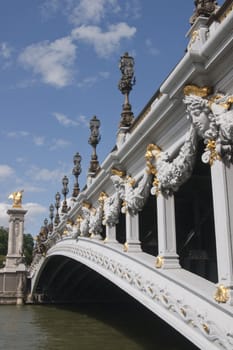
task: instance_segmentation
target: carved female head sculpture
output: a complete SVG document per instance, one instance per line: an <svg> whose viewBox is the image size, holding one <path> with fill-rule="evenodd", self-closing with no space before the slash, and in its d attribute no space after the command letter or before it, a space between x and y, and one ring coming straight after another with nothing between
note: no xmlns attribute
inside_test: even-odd
<svg viewBox="0 0 233 350"><path fill-rule="evenodd" d="M203 138L205 137L205 133L210 129L210 124L214 121L214 117L209 107L209 101L198 96L192 95L188 95L190 96L185 96L184 101L186 105L186 109L188 113L188 117L193 125L196 129L199 136Z"/></svg>
<svg viewBox="0 0 233 350"><path fill-rule="evenodd" d="M202 138L207 146L204 156L205 162L209 160L210 150L208 144L214 145L214 151L226 164L233 163L233 110L230 110L233 100L233 98L223 94L219 94L206 98L192 94L185 96L184 101L186 105L186 110L193 126L197 131L198 135ZM214 141L214 144L209 142Z"/></svg>

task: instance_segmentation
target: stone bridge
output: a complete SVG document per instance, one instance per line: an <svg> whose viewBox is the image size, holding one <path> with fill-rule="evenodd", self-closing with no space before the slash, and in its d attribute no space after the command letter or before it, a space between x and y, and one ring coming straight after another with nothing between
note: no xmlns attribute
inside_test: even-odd
<svg viewBox="0 0 233 350"><path fill-rule="evenodd" d="M150 100L138 117L134 121L127 95L132 88L133 65L131 61L130 74L121 85L121 90L126 93L121 123L118 131L116 145L101 165L97 165L96 146L98 142L98 120L92 119L93 133L89 141L93 146L93 157L86 187L70 203L70 210L60 215L62 221L56 220L51 230L39 233L34 258L30 273L32 297L51 302L63 301L90 300L94 294L96 298L123 298L124 294L117 294L114 285L134 298L177 330L201 349L233 349L233 153L233 76L232 72L233 52L233 1L227 0L217 12L215 1L210 1L215 15L209 18L210 13L196 11L189 33L189 43L185 55ZM122 72L124 67L124 59L131 60L126 54L121 61ZM197 2L198 6L205 6L204 2Z"/></svg>
<svg viewBox="0 0 233 350"><path fill-rule="evenodd" d="M65 238L58 241L53 247L49 249L45 257L41 257L31 270L32 290L33 294L41 293L50 302L65 298L69 298L73 301L80 297L85 300L85 296L95 295L99 285L99 279L90 275L88 281L86 277L87 272L80 267L85 266L103 276L106 282L110 281L134 298L173 327L201 349L232 349L233 345L232 320L232 306L225 304L219 304L214 301L215 285L208 281L181 268L173 269L159 269L155 267L155 260L153 256L143 252L124 252L122 244L108 244L96 239L80 237L79 239ZM100 294L104 300L105 294L105 286L100 290Z"/></svg>

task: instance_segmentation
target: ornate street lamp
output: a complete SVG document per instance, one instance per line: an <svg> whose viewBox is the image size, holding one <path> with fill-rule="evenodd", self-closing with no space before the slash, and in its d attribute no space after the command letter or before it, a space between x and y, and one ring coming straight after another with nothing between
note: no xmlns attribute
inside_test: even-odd
<svg viewBox="0 0 233 350"><path fill-rule="evenodd" d="M59 212L58 213L60 206L60 201L61 197L59 192L57 192L55 196L55 203L56 213L54 221L54 223L56 226L60 223L60 219Z"/></svg>
<svg viewBox="0 0 233 350"><path fill-rule="evenodd" d="M53 230L53 226L54 212L54 206L52 203L49 208L50 214L49 213L50 221L49 228L49 232L52 232Z"/></svg>
<svg viewBox="0 0 233 350"><path fill-rule="evenodd" d="M49 231L48 224L48 220L46 217L44 220L44 229L46 233L46 238L47 236Z"/></svg>
<svg viewBox="0 0 233 350"><path fill-rule="evenodd" d="M96 174L99 168L99 166L98 157L96 152L96 148L101 138L100 134L99 133L100 121L96 116L92 116L94 117L90 120L90 126L91 134L89 138L88 142L93 148L89 170L89 174L90 172L92 175L92 176Z"/></svg>
<svg viewBox="0 0 233 350"><path fill-rule="evenodd" d="M79 175L80 175L82 170L81 167L81 162L82 158L80 154L78 152L74 155L73 159L74 167L72 173L75 177L75 182L73 190L73 192L72 196L76 198L78 195L80 191L78 180Z"/></svg>
<svg viewBox="0 0 233 350"><path fill-rule="evenodd" d="M47 229L48 225L48 219L46 217L44 220L44 225Z"/></svg>
<svg viewBox="0 0 233 350"><path fill-rule="evenodd" d="M62 207L62 213L66 213L68 212L68 208L66 199L67 195L69 192L68 186L69 182L68 178L66 177L68 176L64 176L62 180L62 186L63 184L62 193L64 195L64 199Z"/></svg>
<svg viewBox="0 0 233 350"><path fill-rule="evenodd" d="M129 94L132 89L132 88L136 81L134 73L134 58L132 57L126 52L123 56L121 56L119 64L119 68L122 74L122 76L118 84L118 87L121 92L125 97L123 108L121 115L120 127L128 127L132 124L134 116L133 117L133 113L131 110L131 105L129 102Z"/></svg>

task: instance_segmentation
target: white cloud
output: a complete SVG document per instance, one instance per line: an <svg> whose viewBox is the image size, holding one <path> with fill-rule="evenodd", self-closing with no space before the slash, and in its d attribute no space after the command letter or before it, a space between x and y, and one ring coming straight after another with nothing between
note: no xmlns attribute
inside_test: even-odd
<svg viewBox="0 0 233 350"><path fill-rule="evenodd" d="M95 85L98 79L98 77L96 76L88 76L90 77L86 77L77 84L78 87L80 88L87 87L91 87Z"/></svg>
<svg viewBox="0 0 233 350"><path fill-rule="evenodd" d="M28 216L30 216L34 217L43 213L47 212L47 208L46 208L41 205L37 203L29 203L31 202L23 204L23 208L27 210L28 210Z"/></svg>
<svg viewBox="0 0 233 350"><path fill-rule="evenodd" d="M1 44L0 42L0 57L5 58L3 59L8 59L10 58L12 53L12 49L6 42L2 42Z"/></svg>
<svg viewBox="0 0 233 350"><path fill-rule="evenodd" d="M90 87L94 86L97 82L104 79L108 79L110 74L108 73L110 72L99 72L97 75L93 76L86 77L77 84L77 86L81 88L86 87Z"/></svg>
<svg viewBox="0 0 233 350"><path fill-rule="evenodd" d="M96 23L94 24L100 23L100 21L104 19L107 13L112 12L119 12L120 8L117 0L80 0L78 4L73 8L71 13L69 17L70 21L75 25L79 25L91 23Z"/></svg>
<svg viewBox="0 0 233 350"><path fill-rule="evenodd" d="M44 144L44 137L40 136L34 136L33 139L34 144L38 146L43 146Z"/></svg>
<svg viewBox="0 0 233 350"><path fill-rule="evenodd" d="M71 23L75 25L79 25L91 23L97 24L98 23L105 18L108 14L119 13L121 9L118 0L45 0L40 7L42 16L46 21L49 17L53 17L57 12L59 12L66 16Z"/></svg>
<svg viewBox="0 0 233 350"><path fill-rule="evenodd" d="M87 126L89 126L89 122L85 116L84 115L80 115L77 119L72 119L61 113L55 112L53 114L54 116L61 125L67 127L76 127L82 125L86 127ZM70 143L71 142L61 139L54 139L53 142L53 144L50 149L54 150L55 149L65 147L69 145Z"/></svg>
<svg viewBox="0 0 233 350"><path fill-rule="evenodd" d="M60 138L58 139L53 139L52 141L52 145L50 146L50 150L53 151L59 149L68 147L70 145L70 141L68 141Z"/></svg>
<svg viewBox="0 0 233 350"><path fill-rule="evenodd" d="M28 211L25 217L25 233L27 232L33 235L37 234L39 233L39 229L37 232L32 232L36 230L38 230L34 228L38 226L38 222L43 222L42 219L43 216L47 216L46 215L48 211L48 208L45 207L40 204L31 202L29 202L23 204L23 208Z"/></svg>
<svg viewBox="0 0 233 350"><path fill-rule="evenodd" d="M82 123L85 127L89 127L89 122L85 116L84 115L80 115L79 119L80 123Z"/></svg>
<svg viewBox="0 0 233 350"><path fill-rule="evenodd" d="M58 122L62 125L66 127L68 127L79 126L80 124L79 122L72 119L71 119L65 115L60 113L54 112L53 114Z"/></svg>
<svg viewBox="0 0 233 350"><path fill-rule="evenodd" d="M159 55L160 51L155 47L154 47L152 42L151 39L147 38L149 39L146 39L145 44L149 53L154 56L155 56Z"/></svg>
<svg viewBox="0 0 233 350"><path fill-rule="evenodd" d="M106 71L101 71L103 72L99 72L99 76L103 78L104 79L108 79L110 75L110 73Z"/></svg>
<svg viewBox="0 0 233 350"><path fill-rule="evenodd" d="M91 45L93 45L96 52L100 57L106 57L108 56L118 49L121 39L130 39L135 35L136 31L136 27L131 27L126 23L122 22L115 25L110 25L107 32L103 32L101 28L97 26L82 26L77 28L72 31L72 37L77 40L81 40Z"/></svg>
<svg viewBox="0 0 233 350"><path fill-rule="evenodd" d="M64 175L64 169L62 168L52 169L43 168L41 169L35 166L33 166L27 171L27 175L33 178L34 181L55 182L54 183L61 180Z"/></svg>
<svg viewBox="0 0 233 350"><path fill-rule="evenodd" d="M4 132L5 135L9 138L13 138L17 139L18 138L31 137L31 138L33 142L36 146L40 146L44 145L45 141L43 136L35 136L26 131L11 131L9 132Z"/></svg>
<svg viewBox="0 0 233 350"><path fill-rule="evenodd" d="M45 190L47 189L37 186L35 186L27 184L23 186L25 192L27 193L31 192L29 193L39 193L47 191Z"/></svg>
<svg viewBox="0 0 233 350"><path fill-rule="evenodd" d="M48 18L59 10L61 6L62 1L60 0L45 0L44 3L41 4L40 9L41 13L43 18L48 19Z"/></svg>
<svg viewBox="0 0 233 350"><path fill-rule="evenodd" d="M140 0L127 0L124 5L125 7L121 10L123 10L123 14L127 17L130 18L139 19L137 18L141 17L141 8L142 4L141 4Z"/></svg>
<svg viewBox="0 0 233 350"><path fill-rule="evenodd" d="M6 180L5 179L10 177L10 176L14 175L15 171L14 173L14 169L9 166L4 164L0 164L0 181Z"/></svg>
<svg viewBox="0 0 233 350"><path fill-rule="evenodd" d="M63 87L68 85L72 83L73 74L72 69L74 61L76 57L76 46L72 42L71 38L67 37L58 39L53 42L46 41L31 45L25 48L23 52L19 55L19 62L24 65L25 68L31 68L35 74L39 74L41 77L43 82L51 85L57 87Z"/></svg>
<svg viewBox="0 0 233 350"><path fill-rule="evenodd" d="M11 205L6 203L0 203L0 226L7 227L9 226L9 215L7 214L7 210L10 209Z"/></svg>
<svg viewBox="0 0 233 350"><path fill-rule="evenodd" d="M26 137L30 135L29 132L25 131L9 131L11 132L7 132L5 133L7 137L11 138L15 138Z"/></svg>

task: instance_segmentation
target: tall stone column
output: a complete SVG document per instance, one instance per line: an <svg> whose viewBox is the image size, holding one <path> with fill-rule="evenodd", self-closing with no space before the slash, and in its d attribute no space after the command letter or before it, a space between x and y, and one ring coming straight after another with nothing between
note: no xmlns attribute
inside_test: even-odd
<svg viewBox="0 0 233 350"><path fill-rule="evenodd" d="M141 252L141 245L139 239L139 214L131 215L127 210L125 214L126 224L126 239L125 250L126 250L130 252Z"/></svg>
<svg viewBox="0 0 233 350"><path fill-rule="evenodd" d="M5 267L0 271L2 282L2 293L0 299L1 303L6 304L23 304L26 294L26 266L23 260L23 245L24 223L24 217L27 211L22 208L22 191L12 193L8 198L13 199L13 204L12 208L7 211L9 218L8 248Z"/></svg>
<svg viewBox="0 0 233 350"><path fill-rule="evenodd" d="M157 198L158 237L158 250L159 254L156 263L156 267L161 268L180 268L179 260L176 249L176 236L175 217L174 196L170 196L166 199L163 195L159 194Z"/></svg>
<svg viewBox="0 0 233 350"><path fill-rule="evenodd" d="M23 245L24 223L24 217L27 212L27 211L21 208L12 208L7 211L7 214L10 216L9 221L8 250L6 260L6 268L16 268L16 267L19 263L20 262L23 255Z"/></svg>
<svg viewBox="0 0 233 350"><path fill-rule="evenodd" d="M231 304L233 297L233 164L227 167L221 160L216 160L211 167L212 189L213 193L214 215L215 226L216 244L217 255L218 277L219 285L228 289L231 296Z"/></svg>

